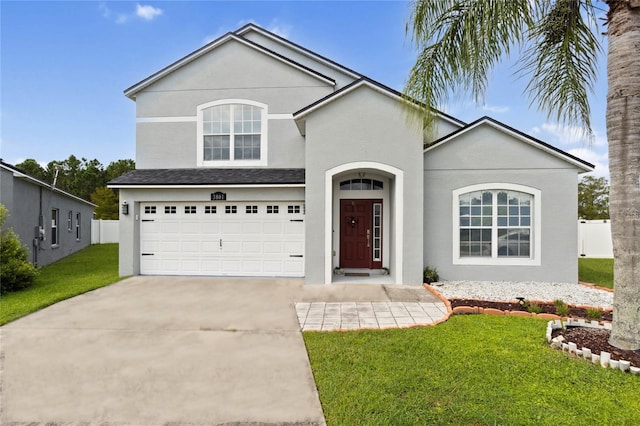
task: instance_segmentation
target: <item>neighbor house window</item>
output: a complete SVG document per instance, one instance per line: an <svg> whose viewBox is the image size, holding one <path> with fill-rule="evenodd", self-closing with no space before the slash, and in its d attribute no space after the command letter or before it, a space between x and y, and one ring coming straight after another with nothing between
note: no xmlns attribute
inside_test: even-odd
<svg viewBox="0 0 640 426"><path fill-rule="evenodd" d="M266 165L266 129L267 125L266 112L266 105L251 101L243 100L223 100L201 105L198 109L198 136L199 164L204 165L218 166L227 164L234 165Z"/></svg>
<svg viewBox="0 0 640 426"><path fill-rule="evenodd" d="M76 240L80 240L81 238L81 215L78 211L76 214Z"/></svg>
<svg viewBox="0 0 640 426"><path fill-rule="evenodd" d="M59 231L58 227L59 223L59 210L57 209L52 209L51 212L51 243L54 247L55 246L59 244Z"/></svg>
<svg viewBox="0 0 640 426"><path fill-rule="evenodd" d="M463 264L540 264L540 193L537 189L511 184L495 185L482 184L454 191L454 263Z"/></svg>

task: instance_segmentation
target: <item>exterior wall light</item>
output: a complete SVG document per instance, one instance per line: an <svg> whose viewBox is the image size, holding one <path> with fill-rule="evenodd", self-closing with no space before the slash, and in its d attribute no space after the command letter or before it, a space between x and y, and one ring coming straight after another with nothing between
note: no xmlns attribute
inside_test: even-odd
<svg viewBox="0 0 640 426"><path fill-rule="evenodd" d="M124 215L128 215L129 213L129 206L127 202L128 201L123 201L121 208L121 213Z"/></svg>

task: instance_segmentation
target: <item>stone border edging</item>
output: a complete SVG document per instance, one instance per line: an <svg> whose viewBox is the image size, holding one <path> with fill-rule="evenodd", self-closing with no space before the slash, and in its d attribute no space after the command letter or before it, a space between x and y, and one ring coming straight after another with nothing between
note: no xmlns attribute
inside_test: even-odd
<svg viewBox="0 0 640 426"><path fill-rule="evenodd" d="M426 283L423 283L423 287L430 292L436 297L443 303L444 303L447 309L447 312L443 318L432 325L435 325L447 321L450 316L451 316L453 312L450 301L442 295L430 285Z"/></svg>
<svg viewBox="0 0 640 426"><path fill-rule="evenodd" d="M562 320L554 320L548 322L546 332L546 338L551 348L561 350L569 356L574 356L577 358L582 358L595 364L599 362L602 368L607 368L618 369L624 372L629 372L634 375L640 375L640 367L630 366L630 362L625 360L615 360L610 358L611 354L605 351L601 351L600 355L593 354L590 348L583 347L578 349L576 344L572 342L564 343L564 336L560 336L552 338L552 331L569 326L605 329L611 330L611 323L606 322L601 324L597 321L592 321L588 323L584 320L573 321L572 319L568 319L563 326Z"/></svg>
<svg viewBox="0 0 640 426"><path fill-rule="evenodd" d="M522 311L512 311L508 310L504 311L496 308L484 308L476 306L458 306L452 309L450 302L429 284L424 283L423 286L446 304L447 308L451 314L475 314L498 315L505 315L529 317L534 317L542 319L557 320L566 320L570 318L566 317L562 317L556 314L544 313L538 313L540 314ZM569 307L584 309L598 309L604 312L611 312L613 308L602 308L585 305L566 304ZM527 300L533 304L548 304L553 302L538 300ZM519 303L516 301L490 301L488 302L505 303Z"/></svg>

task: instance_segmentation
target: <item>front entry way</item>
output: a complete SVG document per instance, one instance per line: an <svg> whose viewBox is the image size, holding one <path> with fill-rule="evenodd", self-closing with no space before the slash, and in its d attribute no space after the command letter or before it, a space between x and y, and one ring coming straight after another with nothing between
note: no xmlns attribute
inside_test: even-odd
<svg viewBox="0 0 640 426"><path fill-rule="evenodd" d="M378 269L382 268L382 200L360 199L341 199L340 204L340 267L345 268L357 268Z"/></svg>

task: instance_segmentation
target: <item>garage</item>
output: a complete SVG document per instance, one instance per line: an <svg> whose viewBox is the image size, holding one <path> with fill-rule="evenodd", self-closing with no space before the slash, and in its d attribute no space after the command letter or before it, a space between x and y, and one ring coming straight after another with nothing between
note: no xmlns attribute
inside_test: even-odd
<svg viewBox="0 0 640 426"><path fill-rule="evenodd" d="M180 275L304 277L304 205L303 201L287 202L230 202L149 202L140 204L140 273L147 275Z"/></svg>

